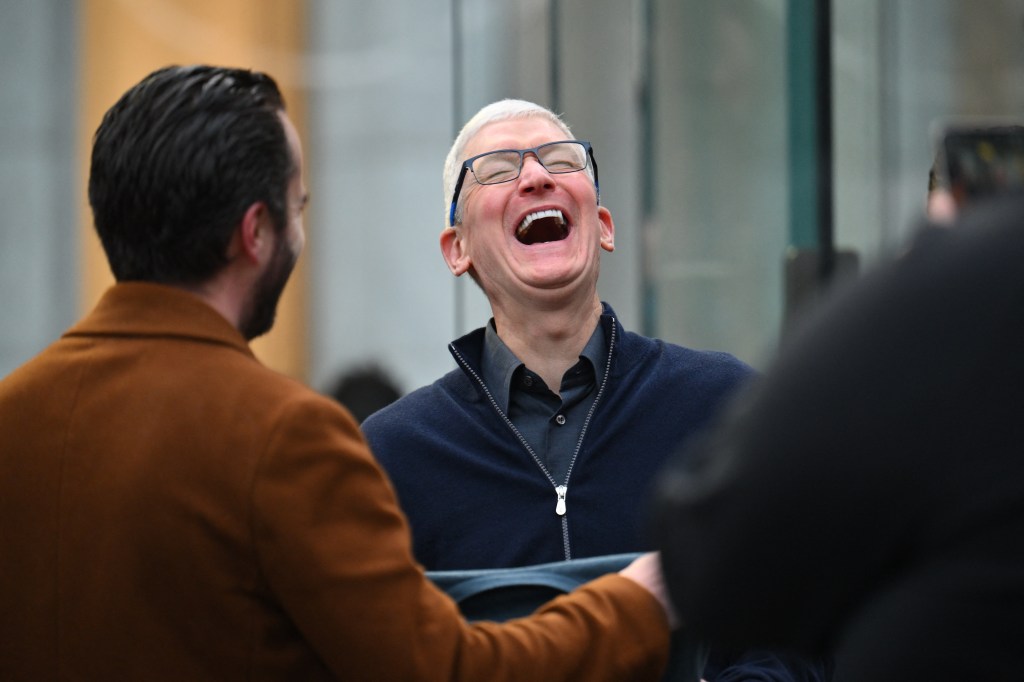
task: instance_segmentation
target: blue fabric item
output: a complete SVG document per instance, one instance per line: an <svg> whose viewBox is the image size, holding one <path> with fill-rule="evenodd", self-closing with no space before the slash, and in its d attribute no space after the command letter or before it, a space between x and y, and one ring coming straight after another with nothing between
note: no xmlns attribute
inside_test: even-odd
<svg viewBox="0 0 1024 682"><path fill-rule="evenodd" d="M456 601L467 620L482 620L503 621L528 615L549 600L570 592L580 585L603 575L619 571L638 557L639 553L622 554L557 562L533 566L503 569L461 570L428 572L427 576ZM688 635L684 629L673 632L670 659L663 680L667 682L696 682L701 679L708 653L706 645Z"/></svg>

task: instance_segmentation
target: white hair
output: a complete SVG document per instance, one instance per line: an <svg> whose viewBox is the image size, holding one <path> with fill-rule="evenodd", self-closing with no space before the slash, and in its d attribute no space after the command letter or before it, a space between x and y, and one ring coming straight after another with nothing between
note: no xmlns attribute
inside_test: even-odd
<svg viewBox="0 0 1024 682"><path fill-rule="evenodd" d="M445 160L443 179L445 228L448 226L449 211L456 182L460 173L466 147L470 141L484 126L495 122L532 117L539 117L549 121L558 127L565 135L567 139L574 139L571 129L558 115L546 108L528 101L516 99L504 99L485 106L476 113L463 127L453 143ZM455 213L455 224L461 223L462 218L461 197ZM594 172L588 166L588 175Z"/></svg>

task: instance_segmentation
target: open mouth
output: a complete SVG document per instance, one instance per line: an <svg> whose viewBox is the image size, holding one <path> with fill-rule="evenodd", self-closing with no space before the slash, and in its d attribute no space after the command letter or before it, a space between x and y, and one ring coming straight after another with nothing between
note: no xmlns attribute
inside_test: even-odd
<svg viewBox="0 0 1024 682"><path fill-rule="evenodd" d="M516 237L521 243L528 245L562 240L569 235L569 226L562 212L555 208L531 213L527 215L516 229Z"/></svg>

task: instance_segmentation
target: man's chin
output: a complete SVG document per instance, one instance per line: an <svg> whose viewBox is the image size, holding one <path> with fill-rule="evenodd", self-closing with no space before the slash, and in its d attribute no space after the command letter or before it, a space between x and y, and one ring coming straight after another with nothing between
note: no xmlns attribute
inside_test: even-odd
<svg viewBox="0 0 1024 682"><path fill-rule="evenodd" d="M270 331L274 325L278 303L293 270L297 259L297 254L291 254L283 245L277 252L268 269L256 284L251 297L249 309L240 322L239 329L245 338L250 341Z"/></svg>
<svg viewBox="0 0 1024 682"><path fill-rule="evenodd" d="M277 277L265 280L254 293L249 309L240 322L239 329L245 338L250 341L269 332L273 327L276 317L277 306L288 278L288 272L283 274L279 273Z"/></svg>

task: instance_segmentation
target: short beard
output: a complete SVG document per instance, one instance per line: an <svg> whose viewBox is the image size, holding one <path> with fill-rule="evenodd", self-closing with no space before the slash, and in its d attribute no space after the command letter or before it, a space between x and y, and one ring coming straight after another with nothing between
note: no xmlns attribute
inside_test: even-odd
<svg viewBox="0 0 1024 682"><path fill-rule="evenodd" d="M267 269L256 282L250 299L240 321L239 329L248 342L270 331L275 321L277 305L297 260L297 255L290 250L283 229L278 236L278 242Z"/></svg>

